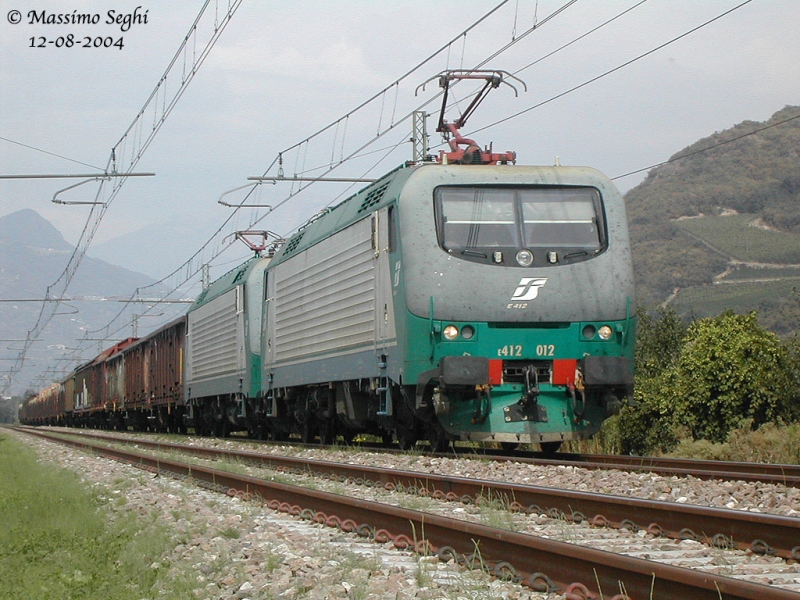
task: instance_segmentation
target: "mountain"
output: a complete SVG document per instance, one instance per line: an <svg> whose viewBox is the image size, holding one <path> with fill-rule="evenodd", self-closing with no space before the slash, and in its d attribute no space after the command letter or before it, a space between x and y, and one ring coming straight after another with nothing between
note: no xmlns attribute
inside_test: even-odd
<svg viewBox="0 0 800 600"><path fill-rule="evenodd" d="M0 218L0 298L32 298L41 297L48 286L55 282L64 269L74 249L51 223L31 209L24 209ZM138 287L142 287L155 283L150 277L108 263L86 255L70 286L68 296L109 296L124 295L128 297Z"/></svg>
<svg viewBox="0 0 800 600"><path fill-rule="evenodd" d="M139 304L128 306L115 300L129 299L137 289L155 283L148 276L119 267L89 256L84 257L62 301L42 305L45 294L63 272L74 249L51 223L32 210L24 209L0 218L0 340L0 370L6 371L13 365L29 334L42 316L52 318L37 342L31 346L21 371L15 375L11 393L20 393L26 388L38 389L120 339L132 335L133 312L141 315L147 306ZM140 334L169 320L186 307L181 305L171 305L157 312L157 318L141 320ZM77 340L91 339L89 346L84 342L79 353ZM153 297L157 292L150 288L146 294ZM117 318L106 333L105 326ZM60 284L49 295L57 295Z"/></svg>
<svg viewBox="0 0 800 600"><path fill-rule="evenodd" d="M198 236L197 228L189 224L159 223L148 225L137 231L125 234L91 247L90 254L111 263L122 264L129 268L159 279L168 276L194 250ZM190 243L195 245L187 247Z"/></svg>
<svg viewBox="0 0 800 600"><path fill-rule="evenodd" d="M31 209L24 209L0 218L0 240L7 243L43 248L48 248L59 251L70 251L73 247L66 242L61 234L50 222L43 218L35 211Z"/></svg>
<svg viewBox="0 0 800 600"><path fill-rule="evenodd" d="M763 325L783 335L800 330L800 142L800 106L787 106L765 122L746 121L703 139L673 155L666 164L651 170L644 181L625 195L629 221L639 302L650 307L668 303L684 316L713 316L729 308L740 313L756 310Z"/></svg>
<svg viewBox="0 0 800 600"><path fill-rule="evenodd" d="M136 231L118 236L103 243L94 245L89 249L89 254L110 263L120 265L158 279L166 278L185 261L199 246L213 235L219 227L219 221L197 215L190 220L182 222L173 220L169 222L151 223Z"/></svg>

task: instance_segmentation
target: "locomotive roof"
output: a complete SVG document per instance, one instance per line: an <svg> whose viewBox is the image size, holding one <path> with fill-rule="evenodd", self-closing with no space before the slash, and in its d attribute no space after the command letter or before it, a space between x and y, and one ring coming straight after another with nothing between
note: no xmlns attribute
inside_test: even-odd
<svg viewBox="0 0 800 600"><path fill-rule="evenodd" d="M273 264L278 264L298 252L329 236L342 228L363 218L372 212L396 199L399 195L405 182L412 173L424 165L403 164L333 207L327 208L299 229L276 253Z"/></svg>
<svg viewBox="0 0 800 600"><path fill-rule="evenodd" d="M390 172L340 203L323 211L298 230L276 253L271 266L279 264L294 255L397 199L411 175L422 168L431 175L432 181L438 177L456 178L447 180L455 184L502 183L514 183L525 179L526 183L552 184L556 181L565 185L589 185L602 187L608 182L607 178L594 168L585 167L505 165L501 166L467 165L445 165L427 162L423 163L407 163Z"/></svg>
<svg viewBox="0 0 800 600"><path fill-rule="evenodd" d="M224 274L209 285L196 299L187 312L190 312L239 285L247 280L247 276L257 267L270 259L255 256Z"/></svg>

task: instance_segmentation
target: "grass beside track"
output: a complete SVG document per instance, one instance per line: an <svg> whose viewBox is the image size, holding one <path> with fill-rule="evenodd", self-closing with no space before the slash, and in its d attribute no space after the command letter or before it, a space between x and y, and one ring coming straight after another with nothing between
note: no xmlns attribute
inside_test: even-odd
<svg viewBox="0 0 800 600"><path fill-rule="evenodd" d="M160 598L185 598L191 596L191 587L185 587L181 581L167 577L167 567L158 560L175 545L167 531L153 520L146 520L124 509L125 499L119 496L112 500L106 490L84 486L71 471L39 463L35 452L11 436L0 432L0 570L0 596L6 600L41 600L75 598L86 600L139 600L159 592Z"/></svg>
<svg viewBox="0 0 800 600"><path fill-rule="evenodd" d="M800 465L800 423L782 424L766 423L753 432L750 421L743 421L741 427L731 430L725 443L716 443L706 440L693 440L689 431L679 428L676 433L678 440L676 446L665 455L675 458L705 460L732 461ZM589 440L567 442L562 447L563 452L598 454L621 454L621 436L619 418L615 416L605 421L598 435Z"/></svg>

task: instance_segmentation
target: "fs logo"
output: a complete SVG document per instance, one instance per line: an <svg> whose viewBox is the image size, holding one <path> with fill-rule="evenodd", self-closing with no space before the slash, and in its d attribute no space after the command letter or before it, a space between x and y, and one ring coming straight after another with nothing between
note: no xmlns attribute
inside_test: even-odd
<svg viewBox="0 0 800 600"><path fill-rule="evenodd" d="M516 302L533 300L537 298L539 291L547 282L547 278L538 278L522 277L517 288L512 297L511 300Z"/></svg>

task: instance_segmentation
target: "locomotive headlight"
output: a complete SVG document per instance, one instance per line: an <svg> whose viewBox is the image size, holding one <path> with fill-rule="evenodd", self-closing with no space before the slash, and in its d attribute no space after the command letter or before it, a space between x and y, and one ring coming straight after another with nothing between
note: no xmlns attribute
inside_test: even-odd
<svg viewBox="0 0 800 600"><path fill-rule="evenodd" d="M594 326L589 324L582 329L582 334L585 339L589 340L593 339L596 333L596 330Z"/></svg>
<svg viewBox="0 0 800 600"><path fill-rule="evenodd" d="M475 335L475 331L473 327L469 325L465 325L462 329L461 334L463 338L463 339L468 340L472 339Z"/></svg>
<svg viewBox="0 0 800 600"><path fill-rule="evenodd" d="M601 339L606 341L610 339L613 335L613 331L611 327L607 325L603 325L598 329L598 334Z"/></svg>
<svg viewBox="0 0 800 600"><path fill-rule="evenodd" d="M532 252L526 249L522 249L517 252L516 256L516 260L520 266L526 267L530 266L533 262L534 256Z"/></svg>
<svg viewBox="0 0 800 600"><path fill-rule="evenodd" d="M447 325L443 330L443 334L444 338L451 341L457 338L459 334L459 331L457 327L453 325Z"/></svg>

